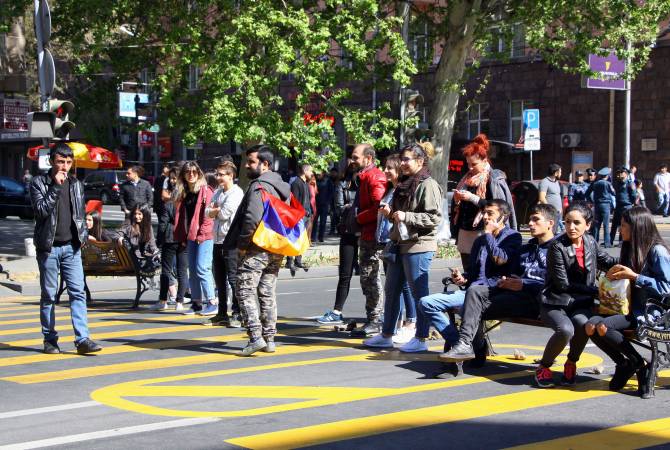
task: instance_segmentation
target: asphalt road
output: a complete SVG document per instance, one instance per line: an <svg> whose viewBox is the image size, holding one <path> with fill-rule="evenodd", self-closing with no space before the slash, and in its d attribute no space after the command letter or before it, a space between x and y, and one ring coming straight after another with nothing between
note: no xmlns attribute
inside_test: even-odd
<svg viewBox="0 0 670 450"><path fill-rule="evenodd" d="M436 359L443 341L430 341L431 352L409 355L395 351L371 351L360 347L360 341L330 327L318 327L307 318L320 315L332 306L336 281L333 277L280 280L277 291L280 317L277 353L244 358L237 355L247 340L242 330L201 326L202 319L167 313L126 310L133 295L131 281L121 278L115 292L96 292L88 315L92 336L106 348L95 356L74 355L67 308L59 307L57 312L63 355L42 355L36 298L3 297L0 306L0 449L38 448L97 449L138 448L146 449L293 448L425 448L494 449L526 445L530 448L633 448L670 446L669 390L659 389L654 400L642 400L632 394L633 386L623 393L610 393L604 381L612 374L612 363L591 345L580 360L577 388L540 390L531 386L531 371L550 333L545 329L505 324L491 335L498 354L481 370L466 370L466 376L447 380L432 377L441 369ZM355 279L344 315L362 318L364 311L360 287ZM431 272L431 290L438 291L444 270ZM589 368L604 364L604 375L587 374ZM145 294L144 308L157 296L155 291ZM670 384L670 370L659 378L660 385ZM511 359L515 349L525 352L525 360Z"/></svg>

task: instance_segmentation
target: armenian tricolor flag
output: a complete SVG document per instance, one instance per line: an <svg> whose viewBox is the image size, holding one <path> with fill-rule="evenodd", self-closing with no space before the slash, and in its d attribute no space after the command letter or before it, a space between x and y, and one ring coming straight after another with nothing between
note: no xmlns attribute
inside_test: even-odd
<svg viewBox="0 0 670 450"><path fill-rule="evenodd" d="M262 200L264 204L264 210L262 218L252 238L253 242L258 246L271 253L287 256L297 256L303 254L309 247L309 239L302 219L305 215L305 211L301 204L291 195L289 205L280 199L268 193L261 188Z"/></svg>

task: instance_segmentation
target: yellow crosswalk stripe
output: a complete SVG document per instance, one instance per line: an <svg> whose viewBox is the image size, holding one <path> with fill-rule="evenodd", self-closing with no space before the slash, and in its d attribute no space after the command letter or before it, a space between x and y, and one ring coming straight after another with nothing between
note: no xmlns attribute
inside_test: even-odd
<svg viewBox="0 0 670 450"><path fill-rule="evenodd" d="M40 323L39 314L40 316L39 307L37 307L34 312L22 314L23 315L31 315L35 317L28 319L21 319L0 321L0 326L9 325ZM89 319L111 317L115 317L128 314L121 310L117 312L91 313L87 314ZM56 322L70 322L70 316L69 309L57 309L57 313ZM142 313L134 312L132 314L140 314Z"/></svg>
<svg viewBox="0 0 670 450"><path fill-rule="evenodd" d="M579 384L574 389L533 389L520 392L452 403L437 406L420 408L379 415L346 420L230 439L226 440L227 443L251 449L286 449L317 445L421 427L462 421L525 410L533 408L544 407L609 396L618 394L608 390L606 379ZM663 371L663 375L670 375L670 371Z"/></svg>
<svg viewBox="0 0 670 450"><path fill-rule="evenodd" d="M102 356L127 353L150 350L165 349L171 349L192 346L205 343L229 342L243 341L247 339L246 333L238 333L230 335L224 335L170 340L154 342L132 342L127 344L112 346L105 346L101 352L95 354L96 363L99 363L98 357ZM79 358L86 360L91 359L72 352L53 355L49 355L41 353L35 355L10 357L0 359L0 367L20 365L44 362L58 361ZM315 333L323 331L310 327L281 331L277 335L289 336L310 332ZM81 369L86 373L91 372L95 368L88 367ZM42 375L38 374L28 375L18 377L29 377ZM109 366L100 365L96 365L97 368L104 368ZM8 377L3 379L8 380L15 377ZM145 361L145 365L152 361ZM79 369L72 369L75 371Z"/></svg>
<svg viewBox="0 0 670 450"><path fill-rule="evenodd" d="M5 312L16 311L24 311L28 310L35 311L36 309L39 310L39 305L37 304L33 304L31 305L24 305L6 306L0 307L0 312L5 313Z"/></svg>
<svg viewBox="0 0 670 450"><path fill-rule="evenodd" d="M144 322L179 322L197 319L203 321L204 317L196 316L174 315L175 316L149 317L133 320L119 320L101 321L88 323L88 328L91 329L117 326L134 325L138 325ZM41 333L41 328L29 327L27 328L23 328L0 330L0 336L14 335L32 333ZM61 335L59 332L59 338L64 339L69 339L73 336ZM3 344L15 344L11 341L7 341L3 342L0 342L0 347ZM202 322L194 322L194 324L199 324ZM41 339L37 342L41 343Z"/></svg>
<svg viewBox="0 0 670 450"><path fill-rule="evenodd" d="M566 437L509 448L508 450L562 450L566 449L577 450L630 450L655 446L659 446L670 443L670 417L653 420L645 421Z"/></svg>

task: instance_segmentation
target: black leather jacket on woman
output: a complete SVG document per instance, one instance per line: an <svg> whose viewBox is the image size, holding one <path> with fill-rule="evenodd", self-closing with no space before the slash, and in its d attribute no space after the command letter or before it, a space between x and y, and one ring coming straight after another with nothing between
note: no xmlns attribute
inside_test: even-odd
<svg viewBox="0 0 670 450"><path fill-rule="evenodd" d="M50 252L53 244L57 223L57 208L58 200L63 188L54 181L50 173L34 176L30 186L30 197L33 208L35 221L34 244L37 250ZM73 236L73 241L77 238L79 242L72 243L79 246L88 240L88 232L85 222L85 206L83 184L75 178L69 175L70 194L72 217L77 230L77 236Z"/></svg>
<svg viewBox="0 0 670 450"><path fill-rule="evenodd" d="M574 301L579 301L580 306L589 306L598 294L598 289L596 283L596 277L598 270L606 271L618 262L618 258L613 257L602 250L598 246L594 238L588 233L583 236L585 270L580 268L577 262L574 248L569 237L564 234L555 239L547 254L547 276L542 298L543 305L567 307L572 305Z"/></svg>

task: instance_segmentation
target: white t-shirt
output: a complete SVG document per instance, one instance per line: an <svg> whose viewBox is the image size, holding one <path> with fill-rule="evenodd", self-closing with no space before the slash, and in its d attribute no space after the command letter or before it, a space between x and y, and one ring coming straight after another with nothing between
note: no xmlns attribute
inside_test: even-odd
<svg viewBox="0 0 670 450"><path fill-rule="evenodd" d="M244 196L243 190L237 185L233 185L227 192L221 188L217 189L212 198L214 205L220 208L220 210L214 221L214 234L213 238L215 244L222 244L232 223L234 217ZM206 208L206 214L209 214L209 208Z"/></svg>
<svg viewBox="0 0 670 450"><path fill-rule="evenodd" d="M655 175L654 180L654 184L660 188L660 192L666 193L670 192L670 172L662 173L660 172Z"/></svg>

